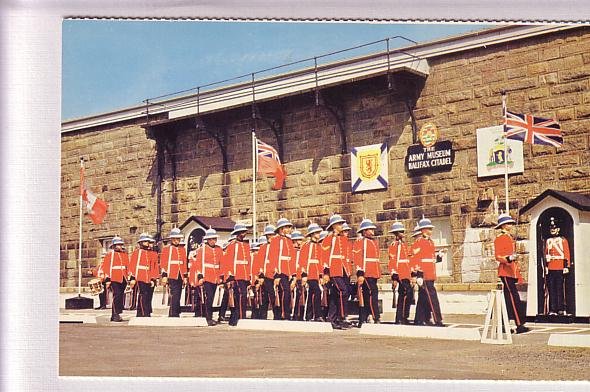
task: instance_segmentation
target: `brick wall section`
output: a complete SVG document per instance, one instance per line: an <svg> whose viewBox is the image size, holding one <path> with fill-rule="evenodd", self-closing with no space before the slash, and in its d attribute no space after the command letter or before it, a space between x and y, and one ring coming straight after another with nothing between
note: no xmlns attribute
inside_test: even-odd
<svg viewBox="0 0 590 392"><path fill-rule="evenodd" d="M482 228L479 243L482 251L474 253L480 260L479 282L492 282L496 279L491 247L494 231L489 229L494 219L489 208L478 208L478 200L503 199L503 178L477 179L476 152L476 128L501 124L502 119L500 90L507 89L509 110L559 118L564 134L564 148L524 145L525 174L510 177L512 210L523 206L547 188L590 194L590 28L582 28L428 60L432 70L418 97L415 113L419 127L427 121L436 123L443 140L452 140L457 157L451 172L409 177L404 168L404 156L412 138L410 117L405 105L387 91L385 79L380 77L336 88L344 115L349 148L386 141L390 144L389 190L350 194L350 155L340 155L340 133L335 119L322 107L315 107L313 94L306 94L281 100L287 180L283 191L271 191L272 178L257 181L259 230L267 220L275 222L280 216L290 217L298 227L306 227L310 219L325 225L331 212L340 212L355 228L364 216L373 219L383 233L398 216L410 229L423 214L430 217L451 216L453 243L453 276L448 280L458 283L467 279L462 272L462 262L472 254L464 254L466 228ZM108 216L102 225L95 226L86 218L83 248L83 268L96 265L99 254L98 238L118 233L132 245L141 231L155 231L156 201L154 192L155 144L138 124L114 125L109 129L70 133L62 137L62 172L61 285L75 286L78 231L79 156L87 158L87 178L91 189L110 203ZM222 159L217 143L205 132L188 125L177 139L177 181L172 181L171 160L167 159L162 201L164 233L193 214L230 217L235 220L250 218L252 177L249 110L237 110L226 124L230 135L228 145L229 173L221 175ZM276 146L275 135L260 122L257 131L261 139ZM528 216L522 216L518 236L525 240L528 232ZM523 271L527 271L525 242L519 242ZM383 250L391 238L381 235L379 239ZM479 246L470 238L469 249Z"/></svg>

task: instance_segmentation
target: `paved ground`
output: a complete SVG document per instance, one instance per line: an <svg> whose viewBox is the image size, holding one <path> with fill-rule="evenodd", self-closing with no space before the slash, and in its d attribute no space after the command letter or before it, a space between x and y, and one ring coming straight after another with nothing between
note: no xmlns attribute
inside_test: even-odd
<svg viewBox="0 0 590 392"><path fill-rule="evenodd" d="M133 327L123 323L108 323L109 311L100 311L99 324L59 324L60 354L59 375L110 376L149 376L301 378L452 379L495 380L590 380L590 349L549 347L546 343L550 333L564 332L590 334L588 324L562 325L537 325L529 323L533 330L531 334L513 335L513 344L508 346L482 344L478 342L368 336L360 334L357 328L325 334L241 331L224 324L208 328ZM446 315L445 321L449 327L483 324L484 316ZM124 316L130 317L133 312L125 312ZM110 351L104 350L105 346L112 347ZM90 352L94 361L88 361Z"/></svg>

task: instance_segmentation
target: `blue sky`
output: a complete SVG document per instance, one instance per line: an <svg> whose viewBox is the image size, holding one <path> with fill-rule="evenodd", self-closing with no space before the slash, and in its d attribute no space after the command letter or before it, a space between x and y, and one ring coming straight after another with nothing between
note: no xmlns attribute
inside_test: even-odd
<svg viewBox="0 0 590 392"><path fill-rule="evenodd" d="M265 22L143 21L67 20L63 22L62 94L62 116L63 120L101 113L139 104L145 99L243 75L260 70L399 35L420 42L484 28L490 26L470 24L391 24L345 23ZM382 43L319 60L319 64L386 49ZM409 42L398 39L391 41L391 47L407 46ZM286 68L260 75L261 77L290 70ZM299 68L314 65L310 62L292 67Z"/></svg>

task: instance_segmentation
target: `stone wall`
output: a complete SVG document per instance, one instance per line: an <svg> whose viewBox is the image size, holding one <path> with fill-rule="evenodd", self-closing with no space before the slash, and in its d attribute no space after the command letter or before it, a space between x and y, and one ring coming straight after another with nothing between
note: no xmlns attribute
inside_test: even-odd
<svg viewBox="0 0 590 392"><path fill-rule="evenodd" d="M413 89L418 95L415 112L418 127L427 122L435 122L443 140L451 140L456 151L455 163L451 172L409 177L404 168L404 156L413 139L410 115L399 91L388 91L385 77L380 77L331 88L325 95L337 102L344 116L348 148L387 141L389 145L389 190L350 194L350 154L341 155L341 138L336 119L324 106L316 107L314 94L307 93L260 105L262 116L280 117L284 134L284 160L288 176L283 190L271 191L272 178L257 181L257 206L259 227L284 215L301 228L312 220L325 225L331 212L341 213L355 228L364 216L373 219L383 234L397 216L410 229L423 214L429 217L451 217L453 266L452 282L495 282L495 263L491 262L494 217L490 202L496 196L503 198L503 178L477 179L475 129L502 124L501 90L507 90L509 110L559 118L565 139L563 148L524 145L525 173L510 177L511 208L513 212L548 188L590 194L590 28L581 28L431 59L431 72L423 85ZM148 139L139 122L69 133L62 137L62 196L61 285L75 286L78 231L79 156L87 158L87 177L91 190L111 204L104 224L96 226L84 219L83 268L96 265L100 251L98 239L118 233L132 245L141 231L155 232L156 207L155 186L155 141ZM205 118L207 126L228 131L227 151L229 172L222 175L222 157L216 141L204 130L191 121L184 121L176 141L176 152L167 156L162 202L164 233L193 214L230 217L235 220L250 219L252 179L251 166L250 112L249 108L231 110ZM526 272L526 243L528 216L522 216L518 230L522 270ZM263 141L277 146L275 136L266 123L257 120L257 134ZM390 238L380 234L381 246L384 250ZM174 161L177 179L172 178Z"/></svg>

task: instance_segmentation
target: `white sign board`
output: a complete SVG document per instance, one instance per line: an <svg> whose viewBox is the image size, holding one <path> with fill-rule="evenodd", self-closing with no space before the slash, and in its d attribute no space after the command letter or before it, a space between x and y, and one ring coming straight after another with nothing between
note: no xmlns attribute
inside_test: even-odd
<svg viewBox="0 0 590 392"><path fill-rule="evenodd" d="M476 129L477 139L477 152L478 178L484 177L504 175L505 171L505 159L507 160L509 174L523 173L524 169L523 146L521 141L508 139L506 149L506 157L505 157L503 131L503 125Z"/></svg>

